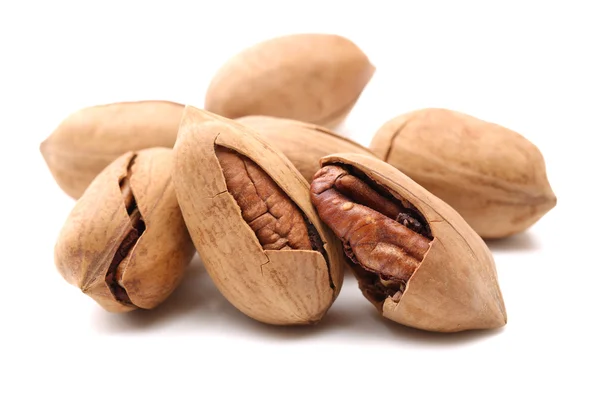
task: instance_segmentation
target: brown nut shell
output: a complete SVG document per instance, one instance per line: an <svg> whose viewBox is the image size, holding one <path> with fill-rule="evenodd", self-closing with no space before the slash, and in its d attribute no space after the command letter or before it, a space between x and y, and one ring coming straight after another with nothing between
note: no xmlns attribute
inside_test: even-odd
<svg viewBox="0 0 600 400"><path fill-rule="evenodd" d="M191 236L209 274L222 294L239 310L254 319L267 323L280 325L316 323L321 319L339 293L343 277L343 253L339 242L319 219L310 201L307 182L285 157L266 142L261 136L242 125L187 105L183 118L178 139L174 148L175 160L173 179L180 206ZM264 206L256 197L264 199L268 209L258 214L269 218L280 205L286 210L279 217L287 221L272 227L278 240L298 228L313 233L293 244L291 239L279 246L280 250L267 250L268 235L263 236L261 231L262 224L256 216L255 209ZM232 172L226 164L240 162L244 161L247 171ZM302 249L307 240L311 244L320 243L319 248ZM226 160L222 153L228 154L232 160Z"/></svg>
<svg viewBox="0 0 600 400"><path fill-rule="evenodd" d="M178 284L195 251L181 215L171 180L172 150L164 148L153 148L135 152L128 152L115 160L93 180L68 217L61 231L55 247L55 263L62 276L70 283L78 287L107 310L113 312L129 311L137 308L152 309L165 300Z"/></svg>
<svg viewBox="0 0 600 400"><path fill-rule="evenodd" d="M244 50L225 63L215 75L206 93L205 106L207 110L229 118L236 118L248 115L265 115L294 119L330 127L337 125L350 111L375 71L366 55L351 41L338 35L322 34L295 34L276 38L262 42Z"/></svg>
<svg viewBox="0 0 600 400"><path fill-rule="evenodd" d="M371 150L379 157L397 168L457 210L481 237L493 239L509 236L523 231L532 225L556 205L556 198L547 179L544 159L538 148L518 133L498 125L484 121L468 115L449 110L432 108L419 110L394 118L383 125L376 133L370 145Z"/></svg>
<svg viewBox="0 0 600 400"><path fill-rule="evenodd" d="M249 127L264 136L268 142L282 152L294 165L308 182L311 182L314 175L320 168L320 159L327 155L335 153L356 153L376 157L370 150L351 140L326 128L316 125L295 120L266 116L247 116L236 119L237 121Z"/></svg>
<svg viewBox="0 0 600 400"><path fill-rule="evenodd" d="M94 178L110 163L125 152L154 147L172 147L176 140L179 123L183 110L183 105L165 101L140 101L109 104L85 108L68 116L40 146L40 150L56 182L69 196L78 199Z"/></svg>
<svg viewBox="0 0 600 400"><path fill-rule="evenodd" d="M380 160L356 154L335 154L322 159L323 168L311 185L312 199L323 219L344 241L350 256L357 262L353 269L363 292L378 308L384 317L405 325L429 331L452 332L473 329L497 328L506 324L506 312L492 255L483 241L456 211L392 166ZM355 192L348 195L356 200L344 202L342 194L333 200L322 197L326 192L321 178L330 173L327 169L339 166L354 171L365 179L359 184L350 182L348 186L338 185L340 193L345 193L349 186ZM390 198L417 218L422 218L424 224L409 221L414 217L405 215L394 222L383 214L395 215L397 211L388 212L388 202L376 196ZM398 292L378 298L372 296L371 288L381 293L394 278L394 273L404 273ZM379 192L373 195L360 188L367 181L377 186ZM366 273L379 273L379 289L367 280ZM400 251L391 248L388 242L396 240ZM397 226L388 229L383 222L384 218ZM348 221L349 218L363 218L359 221ZM331 206L339 209L331 213ZM417 232L409 232L407 225ZM368 252L363 251L366 245Z"/></svg>

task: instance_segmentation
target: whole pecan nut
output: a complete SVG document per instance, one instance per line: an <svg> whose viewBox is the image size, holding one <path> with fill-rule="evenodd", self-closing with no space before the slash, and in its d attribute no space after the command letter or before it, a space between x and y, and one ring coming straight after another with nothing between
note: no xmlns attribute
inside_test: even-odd
<svg viewBox="0 0 600 400"><path fill-rule="evenodd" d="M547 177L545 161L540 149L520 134L508 128L448 109L428 108L413 111L393 118L380 127L373 137L370 148L378 157L397 168L455 209L482 238L489 239L507 237L526 230L556 206L557 200Z"/></svg>

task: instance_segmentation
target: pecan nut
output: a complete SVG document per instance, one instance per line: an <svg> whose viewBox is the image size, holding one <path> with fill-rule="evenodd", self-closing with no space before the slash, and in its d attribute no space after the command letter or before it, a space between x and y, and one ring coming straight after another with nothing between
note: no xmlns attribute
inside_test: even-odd
<svg viewBox="0 0 600 400"><path fill-rule="evenodd" d="M184 107L183 105L166 101L140 101L108 104L85 108L70 115L40 144L40 151L52 175L60 187L71 197L78 199L98 174L113 161L126 152L156 147L172 147L176 140L179 123Z"/></svg>
<svg viewBox="0 0 600 400"><path fill-rule="evenodd" d="M179 208L170 175L172 162L172 150L164 148L152 148L134 152L125 153L114 161L95 178L77 203L64 224L55 247L55 262L60 273L68 282L78 287L107 310L113 312L131 311L137 308L152 309L165 300L178 285L188 264L194 253L194 248Z"/></svg>
<svg viewBox="0 0 600 400"><path fill-rule="evenodd" d="M188 106L185 110L177 142L174 148L176 164L173 176L175 188L185 221L195 245L207 271L223 295L240 311L261 322L280 325L316 323L323 317L339 293L343 277L343 251L339 242L328 228L320 220L310 201L309 185L285 157L266 142L259 134L236 122Z"/></svg>
<svg viewBox="0 0 600 400"><path fill-rule="evenodd" d="M215 152L223 170L228 190L241 208L242 216L255 233L264 250L277 250L290 249L311 250L311 246L307 228L302 215L298 209L268 175L248 158L222 146L217 146Z"/></svg>
<svg viewBox="0 0 600 400"><path fill-rule="evenodd" d="M526 230L556 206L557 200L548 180L544 158L540 150L523 136L508 128L451 110L434 108L413 111L393 118L380 127L373 137L369 148L380 158L397 168L455 209L482 238L489 239L507 237Z"/></svg>
<svg viewBox="0 0 600 400"><path fill-rule="evenodd" d="M379 282L361 280L362 289L370 300L379 307L388 293L399 298L406 284L428 251L431 235L425 221L415 210L404 207L399 201L384 196L341 166L331 165L323 168L315 175L311 188L311 198L321 218L343 242L346 254L352 261L352 265L369 273L379 275Z"/></svg>
<svg viewBox="0 0 600 400"><path fill-rule="evenodd" d="M251 115L265 115L295 119L330 127L339 124L351 110L375 72L375 68L366 55L357 45L348 39L338 35L324 34L296 34L277 37L257 44L246 49L231 58L217 71L207 90L204 104L205 110L230 118L235 118Z"/></svg>
<svg viewBox="0 0 600 400"><path fill-rule="evenodd" d="M500 327L506 323L506 313L498 284L494 261L484 242L453 209L387 163L370 157L356 154L336 154L321 159L322 169L316 173L311 185L311 199L321 218L342 241L352 269L366 298L370 300L385 317L409 326L432 331L454 331Z"/></svg>

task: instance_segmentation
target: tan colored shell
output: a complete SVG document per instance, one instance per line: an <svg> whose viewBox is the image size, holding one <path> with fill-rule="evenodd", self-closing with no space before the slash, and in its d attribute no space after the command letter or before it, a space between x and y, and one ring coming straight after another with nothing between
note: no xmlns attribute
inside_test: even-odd
<svg viewBox="0 0 600 400"><path fill-rule="evenodd" d="M80 197L91 182L104 168L123 153L153 147L172 147L176 139L179 123L183 110L183 105L164 101L142 101L110 104L86 108L69 115L40 146L40 150L53 176L61 188L70 196L76 199Z"/></svg>
<svg viewBox="0 0 600 400"><path fill-rule="evenodd" d="M392 166L378 159L356 154L335 154L322 159L322 165L339 163L352 166L366 174L369 178L388 189L390 193L399 199L406 199L420 211L429 224L434 238L428 251L419 267L407 283L404 293L398 302L394 302L390 296L384 301L382 312L383 316L405 325L431 331L450 332L474 329L484 329L501 327L506 324L506 312L492 255L483 241L456 211Z"/></svg>
<svg viewBox="0 0 600 400"><path fill-rule="evenodd" d="M248 316L265 323L285 325L315 323L321 319L339 293L343 277L343 258L341 244L320 221L310 202L308 184L288 160L257 134L242 125L188 106L183 117L178 139L174 148L175 162L173 177L177 195L187 227L209 274L218 288L233 305ZM221 167L215 153L215 144L232 149L254 161L287 195L294 202L316 229L323 242L329 265L321 253L315 251L293 250L263 250L255 234L241 216L241 209L228 191Z"/></svg>
<svg viewBox="0 0 600 400"><path fill-rule="evenodd" d="M394 118L382 126L374 136L370 148L377 156L396 167L457 210L480 236L487 238L501 238L523 231L532 225L556 205L556 198L547 179L544 159L538 148L518 133L498 125L483 121L468 115L444 109L423 109Z"/></svg>
<svg viewBox="0 0 600 400"><path fill-rule="evenodd" d="M247 116L236 119L237 121L251 128L265 137L269 143L282 152L294 165L308 182L311 182L314 175L320 167L320 158L333 153L355 153L375 156L370 150L347 138L320 126L299 121L281 118L265 116Z"/></svg>
<svg viewBox="0 0 600 400"><path fill-rule="evenodd" d="M59 272L70 283L78 287L108 311L119 312L140 308L149 309L155 307L168 297L178 284L195 251L179 209L171 179L172 150L164 148L153 148L136 152L129 152L118 158L99 174L76 204L63 226L55 247L55 262ZM121 303L114 298L105 281L110 263L124 238L131 229L131 224L118 182L127 175L127 170L131 160L137 155L131 168L130 185L146 227L136 244L121 263L123 272L120 286L124 288L134 306Z"/></svg>
<svg viewBox="0 0 600 400"><path fill-rule="evenodd" d="M366 55L351 41L341 36L325 34L298 34L279 37L257 44L239 53L224 64L214 77L206 93L205 106L207 110L229 118L236 118L248 115L266 115L294 119L331 127L342 121L352 108L375 71Z"/></svg>

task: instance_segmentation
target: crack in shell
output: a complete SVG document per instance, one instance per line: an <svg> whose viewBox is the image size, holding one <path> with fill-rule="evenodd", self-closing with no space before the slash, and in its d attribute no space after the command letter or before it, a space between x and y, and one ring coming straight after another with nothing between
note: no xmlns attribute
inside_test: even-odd
<svg viewBox="0 0 600 400"><path fill-rule="evenodd" d="M135 154L128 163L126 176L120 179L119 184L121 191L125 208L130 219L130 229L122 241L113 258L105 276L105 281L115 300L123 304L131 306L135 306L131 301L127 292L126 288L121 285L123 270L122 262L126 259L146 229L145 223L140 211L137 206L137 202L130 184L132 169L134 163L137 156Z"/></svg>
<svg viewBox="0 0 600 400"><path fill-rule="evenodd" d="M220 163L228 190L235 200L241 210L243 218L253 231L264 250L312 250L321 253L329 270L329 262L323 241L316 228L299 208L275 182L253 161L247 157L231 149L215 144L215 153ZM335 286L329 272L329 282L332 290Z"/></svg>
<svg viewBox="0 0 600 400"><path fill-rule="evenodd" d="M395 301L399 301L408 281L421 262L433 239L429 225L421 213L405 199L398 199L383 187L370 179L364 173L345 165L331 165L323 167L316 175L311 185L311 198L321 218L343 242L345 253L356 276L363 294L379 308L389 296Z"/></svg>

